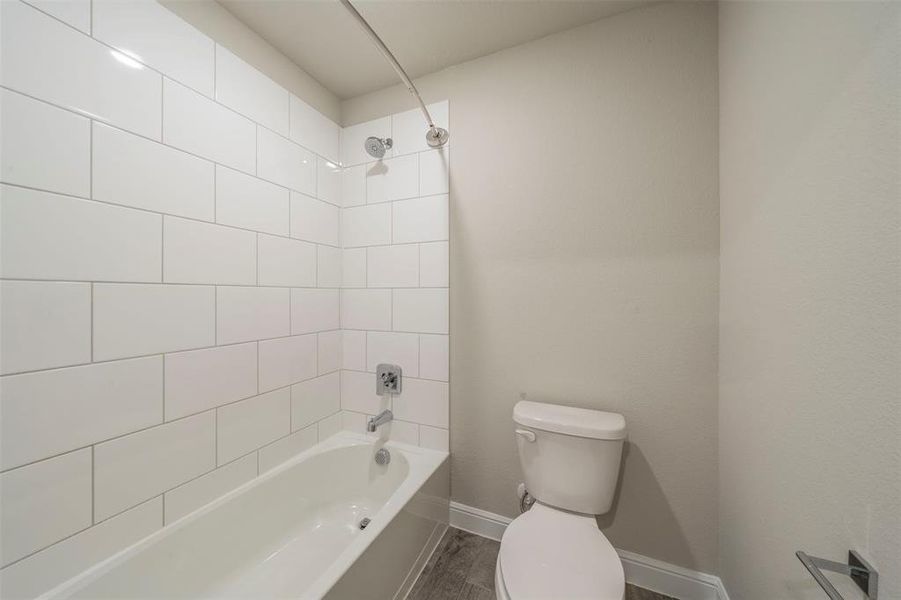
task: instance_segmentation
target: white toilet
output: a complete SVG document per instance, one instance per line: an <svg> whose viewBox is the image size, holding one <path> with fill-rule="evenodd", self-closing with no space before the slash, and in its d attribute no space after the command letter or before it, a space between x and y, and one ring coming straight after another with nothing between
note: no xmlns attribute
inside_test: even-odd
<svg viewBox="0 0 901 600"><path fill-rule="evenodd" d="M528 491L537 500L532 508L515 519L507 528L502 538L495 576L497 600L623 600L625 593L624 571L616 551L597 526L594 515L605 514L611 507L619 472L623 443L626 433L624 417L618 414L521 400L514 408L518 449Z"/></svg>

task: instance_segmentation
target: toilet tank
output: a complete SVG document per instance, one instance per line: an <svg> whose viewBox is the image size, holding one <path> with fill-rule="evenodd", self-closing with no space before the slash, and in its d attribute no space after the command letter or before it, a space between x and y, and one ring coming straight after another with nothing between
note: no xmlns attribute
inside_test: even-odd
<svg viewBox="0 0 901 600"><path fill-rule="evenodd" d="M545 504L579 513L596 515L606 513L611 507L619 474L623 443L626 436L625 420L621 414L521 400L515 406L513 415L519 455L528 491L535 498Z"/></svg>

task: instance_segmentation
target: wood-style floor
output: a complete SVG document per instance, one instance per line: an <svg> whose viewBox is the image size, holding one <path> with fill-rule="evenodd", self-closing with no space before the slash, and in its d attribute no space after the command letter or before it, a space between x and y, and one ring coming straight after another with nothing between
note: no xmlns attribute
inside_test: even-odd
<svg viewBox="0 0 901 600"><path fill-rule="evenodd" d="M495 600L494 582L495 566L500 543L454 528L449 528L408 595L406 600ZM673 598L627 584L626 600L678 600Z"/></svg>

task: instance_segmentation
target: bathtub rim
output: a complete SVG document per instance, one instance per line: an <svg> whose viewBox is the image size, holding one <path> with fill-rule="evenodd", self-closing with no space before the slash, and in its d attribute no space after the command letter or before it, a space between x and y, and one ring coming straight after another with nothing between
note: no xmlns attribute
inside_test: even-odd
<svg viewBox="0 0 901 600"><path fill-rule="evenodd" d="M384 447L400 452L407 460L409 471L382 507L370 517L372 521L306 589L298 591L296 598L322 598L355 562L449 457L449 452L425 448L391 440L385 440L349 431L342 430L201 507L158 529L149 535L122 549L87 569L37 596L38 600L67 598L150 546L161 541L233 499L263 484L295 466L321 454L342 448L359 446Z"/></svg>

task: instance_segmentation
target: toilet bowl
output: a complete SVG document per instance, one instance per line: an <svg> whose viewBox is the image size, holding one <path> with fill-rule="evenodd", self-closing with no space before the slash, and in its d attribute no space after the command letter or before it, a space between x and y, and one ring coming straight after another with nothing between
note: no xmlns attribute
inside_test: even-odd
<svg viewBox="0 0 901 600"><path fill-rule="evenodd" d="M514 410L518 448L528 490L536 500L532 508L512 521L503 535L495 573L495 587L498 600L624 600L625 582L622 564L614 548L597 526L594 515L606 513L610 508L618 476L626 423L620 414L524 401L517 404Z"/></svg>
<svg viewBox="0 0 901 600"><path fill-rule="evenodd" d="M531 509L513 521L505 530L497 562L495 582L498 600L623 600L625 588L623 568L615 549L599 529L593 517L564 511L536 503Z"/></svg>

